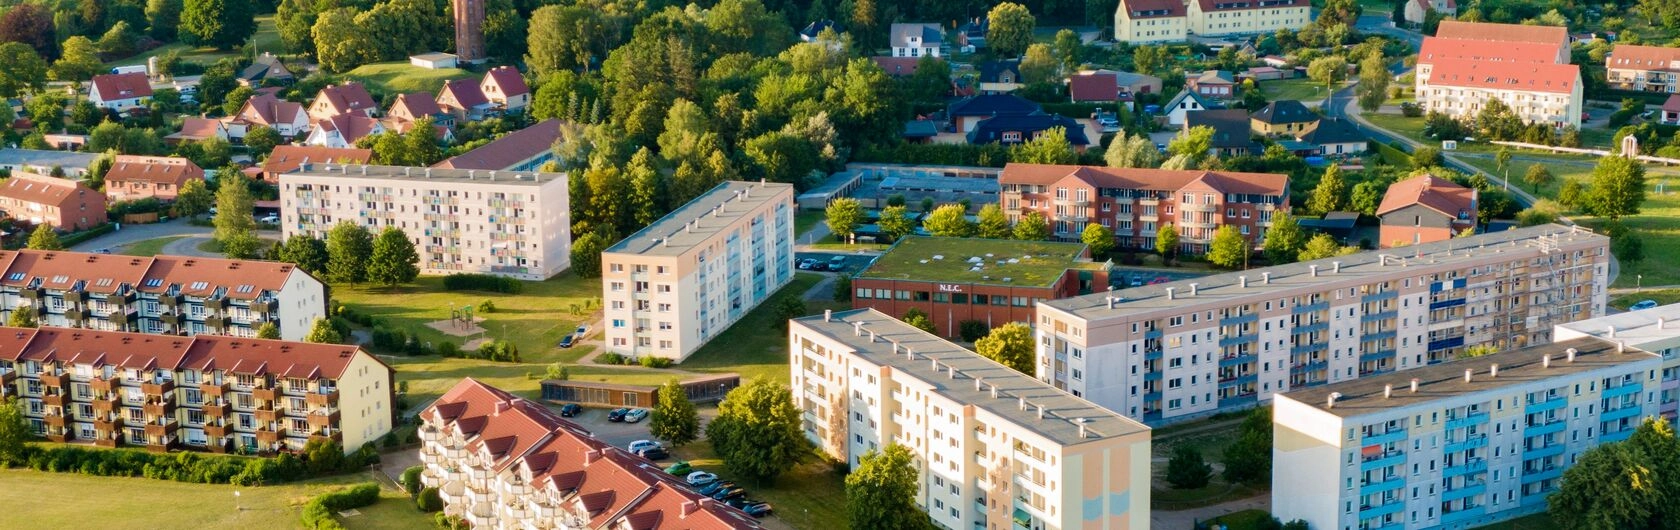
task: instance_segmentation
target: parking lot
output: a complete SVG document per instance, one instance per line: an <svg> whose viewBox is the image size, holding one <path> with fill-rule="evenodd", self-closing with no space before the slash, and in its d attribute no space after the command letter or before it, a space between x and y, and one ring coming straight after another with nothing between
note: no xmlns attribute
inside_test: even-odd
<svg viewBox="0 0 1680 530"><path fill-rule="evenodd" d="M824 252L796 252L795 257L796 264L807 259L813 259L823 264L825 268L821 272L836 272L855 273L869 263L875 255L869 255L850 253ZM841 266L837 269L827 268L835 257L841 258Z"/></svg>

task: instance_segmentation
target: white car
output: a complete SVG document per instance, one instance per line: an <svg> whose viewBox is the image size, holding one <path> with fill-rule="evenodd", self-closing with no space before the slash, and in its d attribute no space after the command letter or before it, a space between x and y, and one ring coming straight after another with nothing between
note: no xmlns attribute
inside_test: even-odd
<svg viewBox="0 0 1680 530"><path fill-rule="evenodd" d="M662 447L660 443L656 441L646 440L637 440L630 443L626 448L632 453L640 454L643 450Z"/></svg>
<svg viewBox="0 0 1680 530"><path fill-rule="evenodd" d="M686 478L687 483L692 486L704 486L718 480L718 476L712 473L701 471L696 471L689 474Z"/></svg>
<svg viewBox="0 0 1680 530"><path fill-rule="evenodd" d="M271 223L269 224L278 223L279 219L277 215L271 214L258 218L257 221L261 223Z"/></svg>

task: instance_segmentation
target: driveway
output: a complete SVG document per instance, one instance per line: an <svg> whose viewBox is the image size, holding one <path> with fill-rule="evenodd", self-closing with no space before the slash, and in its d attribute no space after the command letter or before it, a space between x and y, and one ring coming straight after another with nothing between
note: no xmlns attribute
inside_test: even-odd
<svg viewBox="0 0 1680 530"><path fill-rule="evenodd" d="M197 236L208 237L213 230L208 227L193 226L182 219L176 219L165 222L139 225L126 225L118 224L118 230L83 242L73 246L69 250L89 252L101 249L108 249L115 251L125 246L141 241L163 237L180 236Z"/></svg>

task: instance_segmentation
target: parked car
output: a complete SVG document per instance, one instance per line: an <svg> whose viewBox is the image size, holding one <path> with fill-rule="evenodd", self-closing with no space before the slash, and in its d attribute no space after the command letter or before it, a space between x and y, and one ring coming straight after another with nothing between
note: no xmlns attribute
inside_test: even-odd
<svg viewBox="0 0 1680 530"><path fill-rule="evenodd" d="M574 332L576 339L581 340L587 333L589 328L587 323L580 323L577 327Z"/></svg>
<svg viewBox="0 0 1680 530"><path fill-rule="evenodd" d="M735 487L716 492L711 495L711 498L718 501L726 501L733 498L742 497L747 493L743 488Z"/></svg>
<svg viewBox="0 0 1680 530"><path fill-rule="evenodd" d="M810 258L805 259L801 260L797 263L797 268L801 270L810 270L817 262L817 260Z"/></svg>
<svg viewBox="0 0 1680 530"><path fill-rule="evenodd" d="M646 409L631 409L623 416L623 421L627 423L637 423L644 419L649 415L649 411Z"/></svg>
<svg viewBox="0 0 1680 530"><path fill-rule="evenodd" d="M271 224L278 223L279 219L277 215L273 214L269 214L264 216L257 219L258 223L267 223Z"/></svg>
<svg viewBox="0 0 1680 530"><path fill-rule="evenodd" d="M630 410L626 408L618 408L609 412L608 417L608 422L619 422L624 421L625 416Z"/></svg>
<svg viewBox="0 0 1680 530"><path fill-rule="evenodd" d="M692 467L689 462L680 460L665 468L664 471L669 474L677 476L682 476L692 472Z"/></svg>
<svg viewBox="0 0 1680 530"><path fill-rule="evenodd" d="M1648 299L1637 302L1630 307L1630 310L1643 310L1658 307L1658 302L1654 300Z"/></svg>
<svg viewBox="0 0 1680 530"><path fill-rule="evenodd" d="M634 440L625 447L632 453L638 453L647 449L660 447L662 446L658 441L646 440Z"/></svg>
<svg viewBox="0 0 1680 530"><path fill-rule="evenodd" d="M708 472L700 471L696 471L687 475L685 479L688 484L692 486L703 486L717 481L717 475Z"/></svg>
<svg viewBox="0 0 1680 530"><path fill-rule="evenodd" d="M828 266L828 270L839 271L845 267L846 260L846 256L834 256L829 259Z"/></svg>
<svg viewBox="0 0 1680 530"><path fill-rule="evenodd" d="M561 407L559 412L562 417L574 417L582 412L581 406L575 403L567 403Z"/></svg>
<svg viewBox="0 0 1680 530"><path fill-rule="evenodd" d="M568 334L561 339L559 343L559 347L564 348L571 348L575 343L574 339L574 335Z"/></svg>
<svg viewBox="0 0 1680 530"><path fill-rule="evenodd" d="M808 270L815 271L824 271L828 270L828 263L821 261L815 261Z"/></svg>
<svg viewBox="0 0 1680 530"><path fill-rule="evenodd" d="M748 506L761 503L761 501L750 499L744 496L743 496L730 499L725 502L728 506L739 509L744 509Z"/></svg>
<svg viewBox="0 0 1680 530"><path fill-rule="evenodd" d="M756 518L762 518L773 514L773 508L771 504L767 503L760 503L747 506L742 510L747 514Z"/></svg>
<svg viewBox="0 0 1680 530"><path fill-rule="evenodd" d="M670 457L670 455L667 450L662 447L654 447L635 453L651 461L657 461L666 459Z"/></svg>
<svg viewBox="0 0 1680 530"><path fill-rule="evenodd" d="M702 495L709 496L720 491L731 489L735 487L735 483L728 481L716 481L699 488L696 492Z"/></svg>

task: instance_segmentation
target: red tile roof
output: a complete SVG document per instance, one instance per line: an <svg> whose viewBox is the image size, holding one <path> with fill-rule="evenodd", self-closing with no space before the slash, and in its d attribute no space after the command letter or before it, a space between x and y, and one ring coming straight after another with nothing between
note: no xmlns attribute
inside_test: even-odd
<svg viewBox="0 0 1680 530"><path fill-rule="evenodd" d="M1580 79L1578 66L1570 64L1502 63L1487 62L1470 59L1445 59L1434 61L1428 85L1568 94L1572 93Z"/></svg>
<svg viewBox="0 0 1680 530"><path fill-rule="evenodd" d="M1473 222L1476 212L1474 204L1476 194L1474 190L1457 184L1449 180L1426 174L1419 175L1390 185L1376 213L1378 216L1416 204L1434 210L1455 219L1461 211L1467 211Z"/></svg>
<svg viewBox="0 0 1680 530"><path fill-rule="evenodd" d="M265 174L278 175L296 170L305 162L346 164L350 163L365 164L371 160L372 154L371 149L335 148L317 146L277 145L262 165L262 170Z"/></svg>
<svg viewBox="0 0 1680 530"><path fill-rule="evenodd" d="M14 172L11 178L0 184L0 198L16 199L25 202L63 207L75 203L78 192L99 193L76 181L26 173Z"/></svg>
<svg viewBox="0 0 1680 530"><path fill-rule="evenodd" d="M919 63L920 58L914 57L905 57L875 56L870 58L887 74L891 76L906 76L914 74Z"/></svg>
<svg viewBox="0 0 1680 530"><path fill-rule="evenodd" d="M1443 20L1439 26L1434 37L1484 41L1507 42L1522 42L1546 44L1556 46L1567 46L1568 40L1567 28L1550 26L1463 22L1454 20Z"/></svg>
<svg viewBox="0 0 1680 530"><path fill-rule="evenodd" d="M236 299L255 299L265 291L280 292L296 266L286 262L176 256L156 256L137 289L143 292L164 292L173 289L176 293L188 296L224 296ZM157 286L150 285L156 279Z"/></svg>
<svg viewBox="0 0 1680 530"><path fill-rule="evenodd" d="M1139 168L1113 168L1097 166L1054 165L1011 163L1006 165L999 177L999 184L1024 184L1047 185L1072 177L1099 188L1162 190L1175 191L1199 180L1221 192L1268 195L1287 194L1288 175L1261 173L1219 172L1199 170L1170 170Z"/></svg>
<svg viewBox="0 0 1680 530"><path fill-rule="evenodd" d="M556 119L549 119L526 128L512 132L475 149L443 161L433 166L438 168L461 169L502 170L515 166L552 148L560 138L560 121Z"/></svg>
<svg viewBox="0 0 1680 530"><path fill-rule="evenodd" d="M316 122L314 126L325 131L338 131L346 146L353 144L358 140L376 132L376 130L382 128L379 120L360 114L340 114L330 118Z"/></svg>
<svg viewBox="0 0 1680 530"><path fill-rule="evenodd" d="M359 83L352 82L339 85L329 86L321 90L317 96L317 100L324 100L333 109L334 113L339 114L354 112L364 112L368 109L376 109L376 104L363 85Z"/></svg>
<svg viewBox="0 0 1680 530"><path fill-rule="evenodd" d="M109 74L95 75L92 79L92 88L90 95L97 94L102 101L110 101L133 98L149 97L154 94L149 81L145 73L128 73L124 74Z"/></svg>
<svg viewBox="0 0 1680 530"><path fill-rule="evenodd" d="M631 528L643 530L761 529L761 525L749 516L699 495L654 464L593 437L587 430L561 417L544 406L468 378L458 383L420 414L428 425L448 431L466 441L466 450L476 453L492 472L513 469L530 478L531 485L560 500L565 509L581 509L590 518L590 528ZM6 337L0 335L0 349L6 346Z"/></svg>
<svg viewBox="0 0 1680 530"><path fill-rule="evenodd" d="M321 378L340 379L359 350L352 346L206 335L184 337L139 333L46 327L37 329L0 327L0 359L19 361L57 362L142 370L224 370L237 374L313 379Z"/></svg>
<svg viewBox="0 0 1680 530"><path fill-rule="evenodd" d="M0 252L0 285L16 288L32 286L51 289L71 289L81 282L83 290L96 293L114 293L125 288L150 293L165 292L175 288L178 294L197 296L217 294L234 299L248 300L257 298L265 292L280 292L295 267L290 263L254 260L241 260L163 255L151 257L139 257L66 251L22 250ZM156 285L148 285L148 280L156 280Z"/></svg>
<svg viewBox="0 0 1680 530"><path fill-rule="evenodd" d="M305 114L304 108L301 104L281 99L272 94L256 94L247 100L237 117L250 123L271 126L277 124L292 124L297 122L299 117Z"/></svg>
<svg viewBox="0 0 1680 530"><path fill-rule="evenodd" d="M1424 40L1418 55L1418 62L1426 64L1445 59L1471 59L1494 62L1539 63L1556 63L1558 49L1555 44L1551 45L1521 42L1503 43L1491 47L1487 41L1431 37Z"/></svg>
<svg viewBox="0 0 1680 530"><path fill-rule="evenodd" d="M222 120L193 117L185 117L179 132L169 135L172 138L191 140L200 140L212 138L223 138L225 134L225 128Z"/></svg>
<svg viewBox="0 0 1680 530"><path fill-rule="evenodd" d="M501 66L488 71L484 79L485 84L494 85L500 88L503 96L512 97L529 93L529 89L521 73L516 69L510 66Z"/></svg>
<svg viewBox="0 0 1680 530"><path fill-rule="evenodd" d="M1199 0L1199 5L1203 13L1223 11L1251 10L1256 9L1271 9L1297 7L1309 7L1309 0L1272 0L1264 2L1260 0Z"/></svg>
<svg viewBox="0 0 1680 530"><path fill-rule="evenodd" d="M159 157L120 155L115 158L113 164L104 177L107 182L133 182L166 183L179 187L189 180L204 178L204 170L188 159L176 157Z"/></svg>
<svg viewBox="0 0 1680 530"><path fill-rule="evenodd" d="M1172 17L1183 17L1186 13L1186 4L1180 0L1122 0L1122 4L1127 10L1130 18L1137 19Z"/></svg>
<svg viewBox="0 0 1680 530"><path fill-rule="evenodd" d="M395 116L402 116L418 118L437 115L444 113L432 95L424 92L399 94L393 103L391 109L387 114ZM399 108L404 113L398 113Z"/></svg>
<svg viewBox="0 0 1680 530"><path fill-rule="evenodd" d="M1662 110L1669 112L1673 112L1680 113L1680 94L1669 95L1669 97L1661 107Z"/></svg>
<svg viewBox="0 0 1680 530"><path fill-rule="evenodd" d="M489 103L479 84L467 79L447 81L442 88L437 99L447 104L452 101L459 108L468 109Z"/></svg>
<svg viewBox="0 0 1680 530"><path fill-rule="evenodd" d="M75 288L79 283L84 291L97 294L109 294L139 287L156 258L73 252L26 250L0 251L4 266L4 276L0 276L0 285L15 288L35 287L65 290Z"/></svg>
<svg viewBox="0 0 1680 530"><path fill-rule="evenodd" d="M1680 48L1631 45L1622 44L1615 46L1612 52L1606 59L1607 67L1621 69L1629 69L1653 71L1680 71Z"/></svg>
<svg viewBox="0 0 1680 530"><path fill-rule="evenodd" d="M1069 90L1071 98L1074 102L1088 101L1103 102L1116 101L1119 95L1117 75L1110 73L1094 73L1090 74L1077 74L1069 77Z"/></svg>

